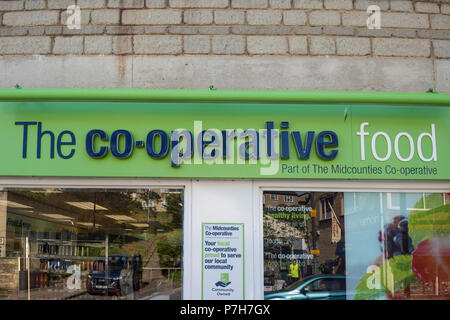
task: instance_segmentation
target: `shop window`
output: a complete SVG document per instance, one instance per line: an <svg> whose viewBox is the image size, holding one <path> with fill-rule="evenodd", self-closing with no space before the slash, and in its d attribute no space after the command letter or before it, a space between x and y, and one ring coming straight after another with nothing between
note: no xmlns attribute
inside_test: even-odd
<svg viewBox="0 0 450 320"><path fill-rule="evenodd" d="M339 299L355 300L376 299L407 299L418 300L429 299L450 300L450 193L385 193L367 192L333 193L332 198L329 193L313 192L298 192L305 200L297 206L290 203L280 203L276 206L264 206L263 215L264 241L264 287L266 299L283 299L287 297L294 299Z"/></svg>
<svg viewBox="0 0 450 320"><path fill-rule="evenodd" d="M276 194L270 194L270 200L276 200L274 201L278 200L278 195Z"/></svg>
<svg viewBox="0 0 450 320"><path fill-rule="evenodd" d="M77 190L69 189L47 190L9 189L0 193L0 230L6 230L5 234L0 234L4 241L1 247L0 269L3 273L9 270L9 280L1 284L2 295L8 299L69 299L92 300L118 299L122 300L137 299L181 299L182 270L182 254L183 190L173 189L103 190ZM14 268L6 267L16 263Z"/></svg>

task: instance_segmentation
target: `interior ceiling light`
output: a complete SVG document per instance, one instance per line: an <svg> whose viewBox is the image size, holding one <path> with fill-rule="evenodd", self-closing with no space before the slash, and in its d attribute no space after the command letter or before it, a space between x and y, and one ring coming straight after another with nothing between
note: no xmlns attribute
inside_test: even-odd
<svg viewBox="0 0 450 320"><path fill-rule="evenodd" d="M12 208L27 209L34 209L31 207L26 205L11 201L5 200L0 200L0 206L5 206L5 205Z"/></svg>
<svg viewBox="0 0 450 320"><path fill-rule="evenodd" d="M94 210L94 203L92 202L66 202L67 204L86 210ZM107 211L108 209L97 204L95 204L95 210L105 210Z"/></svg>
<svg viewBox="0 0 450 320"><path fill-rule="evenodd" d="M62 191L58 190L33 190L30 192L35 193L63 193Z"/></svg>
<svg viewBox="0 0 450 320"><path fill-rule="evenodd" d="M130 225L131 225L138 228L144 228L149 227L149 224L145 223L130 223Z"/></svg>
<svg viewBox="0 0 450 320"><path fill-rule="evenodd" d="M77 225L80 225L88 227L94 227L94 224L91 222L77 222ZM97 223L96 222L95 227L101 227L102 225Z"/></svg>
<svg viewBox="0 0 450 320"><path fill-rule="evenodd" d="M74 220L75 218L63 215L57 214L40 214L40 215L57 220L63 220L67 221Z"/></svg>
<svg viewBox="0 0 450 320"><path fill-rule="evenodd" d="M122 221L137 221L137 220L128 216L124 215L106 215L104 216L115 220Z"/></svg>

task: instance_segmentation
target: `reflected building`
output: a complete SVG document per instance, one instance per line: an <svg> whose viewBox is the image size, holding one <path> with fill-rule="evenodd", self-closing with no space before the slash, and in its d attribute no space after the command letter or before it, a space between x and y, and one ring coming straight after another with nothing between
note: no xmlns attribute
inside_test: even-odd
<svg viewBox="0 0 450 320"><path fill-rule="evenodd" d="M294 260L297 260L300 267L300 278L312 275L326 273L345 273L344 218L343 193L269 191L264 193L264 233L265 291L279 290L290 282L289 275L290 266Z"/></svg>

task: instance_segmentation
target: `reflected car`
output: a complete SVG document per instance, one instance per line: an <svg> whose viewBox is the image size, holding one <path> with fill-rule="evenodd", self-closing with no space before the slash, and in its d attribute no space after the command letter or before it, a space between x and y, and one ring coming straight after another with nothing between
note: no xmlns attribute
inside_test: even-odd
<svg viewBox="0 0 450 320"><path fill-rule="evenodd" d="M265 293L264 298L266 300L346 300L346 275L326 274L321 275L315 275L306 277L291 284L282 290Z"/></svg>
<svg viewBox="0 0 450 320"><path fill-rule="evenodd" d="M110 295L125 296L139 289L142 277L142 270L141 272L142 263L139 256L130 256L122 254L108 256L108 270L106 273L105 259L103 258L97 259L94 263L94 270L89 273L87 280L86 286L88 294L99 294Z"/></svg>

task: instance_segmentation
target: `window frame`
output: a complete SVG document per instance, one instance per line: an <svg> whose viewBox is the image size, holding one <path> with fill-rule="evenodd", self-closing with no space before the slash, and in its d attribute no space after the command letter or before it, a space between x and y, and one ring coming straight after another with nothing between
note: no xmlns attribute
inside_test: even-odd
<svg viewBox="0 0 450 320"><path fill-rule="evenodd" d="M193 272L192 262L192 239L191 235L193 231L192 226L191 200L192 198L192 181L187 179L159 179L137 178L85 178L63 177L0 177L0 191L4 191L4 189L9 188L37 189L54 188L85 189L144 189L153 188L182 189L184 193L183 202L183 243L182 264L183 268L182 279L182 300L189 300L193 295L193 289L192 280L189 275Z"/></svg>
<svg viewBox="0 0 450 320"><path fill-rule="evenodd" d="M255 231L254 240L254 271L256 275L254 284L255 298L260 300L264 299L264 250L263 227L263 200L265 191L275 191L284 192L288 191L305 192L345 192L364 193L368 192L379 193L397 192L412 193L450 193L450 182L444 180L426 181L404 180L293 180L285 180L276 179L272 180L253 180L253 218Z"/></svg>

